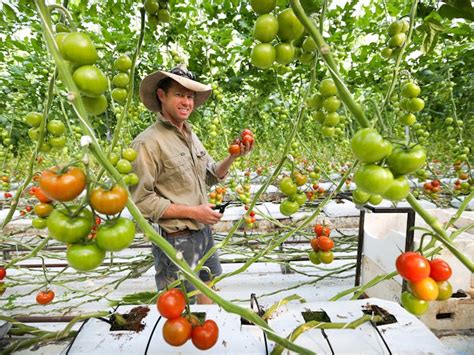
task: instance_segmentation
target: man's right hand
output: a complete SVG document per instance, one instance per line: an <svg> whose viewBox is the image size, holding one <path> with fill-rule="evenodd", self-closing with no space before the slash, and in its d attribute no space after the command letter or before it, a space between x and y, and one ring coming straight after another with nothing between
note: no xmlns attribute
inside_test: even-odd
<svg viewBox="0 0 474 355"><path fill-rule="evenodd" d="M212 225L217 223L218 222L219 222L223 215L217 211L212 209L215 205L211 204L203 204L201 205L195 206L194 214L193 219L203 224L208 224Z"/></svg>

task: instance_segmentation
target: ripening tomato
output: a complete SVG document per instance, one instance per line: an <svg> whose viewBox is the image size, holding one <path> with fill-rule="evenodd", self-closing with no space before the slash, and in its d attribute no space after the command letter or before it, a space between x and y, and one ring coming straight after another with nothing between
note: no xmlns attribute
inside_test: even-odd
<svg viewBox="0 0 474 355"><path fill-rule="evenodd" d="M431 277L426 277L420 281L414 282L408 282L409 289L414 296L422 300L428 301L432 301L437 299L439 291L437 283Z"/></svg>
<svg viewBox="0 0 474 355"><path fill-rule="evenodd" d="M175 319L180 317L186 306L186 302L185 297L181 290L175 288L168 290L161 294L157 301L157 307L160 314L162 316L169 319Z"/></svg>
<svg viewBox="0 0 474 355"><path fill-rule="evenodd" d="M313 229L315 233L318 237L322 236L326 236L329 237L330 235L330 228L321 224L316 224Z"/></svg>
<svg viewBox="0 0 474 355"><path fill-rule="evenodd" d="M240 137L242 138L247 135L253 136L253 134L251 130L246 128L247 129L245 129L241 132Z"/></svg>
<svg viewBox="0 0 474 355"><path fill-rule="evenodd" d="M430 268L430 274L429 276L436 281L444 281L448 280L451 276L452 274L452 270L449 264L445 261L441 259L437 258L430 261L429 260Z"/></svg>
<svg viewBox="0 0 474 355"><path fill-rule="evenodd" d="M319 248L318 239L319 238L315 237L311 239L310 243L312 248L315 252L319 251Z"/></svg>
<svg viewBox="0 0 474 355"><path fill-rule="evenodd" d="M191 337L192 331L192 327L190 322L184 317L180 316L180 317L172 319L168 319L163 326L163 337L165 341L169 344L173 346L180 346L187 342L187 340Z"/></svg>
<svg viewBox="0 0 474 355"><path fill-rule="evenodd" d="M326 264L330 264L334 259L334 255L332 251L328 251L324 252L323 251L319 251L318 254L320 259L322 263Z"/></svg>
<svg viewBox="0 0 474 355"><path fill-rule="evenodd" d="M450 281L438 281L437 283L439 292L438 295L437 300L440 301L448 299L452 296L452 285L448 282Z"/></svg>
<svg viewBox="0 0 474 355"><path fill-rule="evenodd" d="M43 191L40 187L33 187L30 189L30 193L33 192L33 193L38 200L42 203L47 203L51 202L51 199L47 197Z"/></svg>
<svg viewBox="0 0 474 355"><path fill-rule="evenodd" d="M40 187L43 191L45 195L54 200L65 202L75 199L84 189L86 185L86 176L82 169L72 166L66 169L66 171L57 167L46 170L42 172L39 182Z"/></svg>
<svg viewBox="0 0 474 355"><path fill-rule="evenodd" d="M113 215L121 212L125 207L128 200L128 195L127 190L119 185L114 185L110 190L106 190L101 187L98 187L93 190L90 195L90 204L97 212L108 215Z"/></svg>
<svg viewBox="0 0 474 355"><path fill-rule="evenodd" d="M40 217L48 217L53 210L53 208L52 204L40 202L34 206L34 213Z"/></svg>
<svg viewBox="0 0 474 355"><path fill-rule="evenodd" d="M318 238L318 245L321 251L325 252L329 251L334 248L334 241L328 237L323 235L324 236L322 236Z"/></svg>
<svg viewBox="0 0 474 355"><path fill-rule="evenodd" d="M219 329L215 321L209 319L205 321L203 325L198 325L193 328L191 336L192 342L198 349L202 350L206 350L214 346L218 339L219 333Z"/></svg>
<svg viewBox="0 0 474 355"><path fill-rule="evenodd" d="M396 268L400 275L405 279L412 282L417 282L422 280L430 275L430 265L426 258L420 254L415 252L405 252L400 255L396 260Z"/></svg>

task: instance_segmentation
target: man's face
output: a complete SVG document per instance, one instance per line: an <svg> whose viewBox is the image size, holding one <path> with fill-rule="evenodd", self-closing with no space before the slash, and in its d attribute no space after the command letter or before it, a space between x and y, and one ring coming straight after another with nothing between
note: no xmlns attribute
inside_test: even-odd
<svg viewBox="0 0 474 355"><path fill-rule="evenodd" d="M188 119L194 108L194 101L195 93L174 81L166 93L164 90L158 88L157 93L158 97L161 102L161 112L164 118L170 120L174 123L178 124Z"/></svg>

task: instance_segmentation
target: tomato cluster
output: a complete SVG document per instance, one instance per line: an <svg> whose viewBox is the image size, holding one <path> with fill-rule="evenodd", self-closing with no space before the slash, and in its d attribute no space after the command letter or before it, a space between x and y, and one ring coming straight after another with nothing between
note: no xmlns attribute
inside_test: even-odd
<svg viewBox="0 0 474 355"><path fill-rule="evenodd" d="M112 165L114 165L118 172L122 174L125 184L132 186L138 184L139 180L138 176L133 172L133 167L131 163L137 158L138 153L131 147L122 149L122 151L112 152L109 154L108 158Z"/></svg>
<svg viewBox="0 0 474 355"><path fill-rule="evenodd" d="M114 62L114 68L120 72L113 77L112 82L115 87L111 93L112 98L116 101L121 103L125 101L128 96L128 90L127 90L130 80L129 74L128 72L132 65L131 59L126 55L120 55Z"/></svg>
<svg viewBox="0 0 474 355"><path fill-rule="evenodd" d="M234 156L238 156L242 153L241 145L248 145L252 146L254 143L254 137L252 131L248 129L244 129L240 134L240 138L236 138L230 146L229 145L228 151L230 155Z"/></svg>
<svg viewBox="0 0 474 355"><path fill-rule="evenodd" d="M181 290L174 288L163 292L157 300L157 307L160 315L167 319L163 327L163 337L166 342L173 346L180 346L184 344L190 339L197 348L201 350L206 350L214 346L218 339L219 330L217 324L212 320L206 320L202 325L195 315L183 313L186 307L186 300L184 295Z"/></svg>
<svg viewBox="0 0 474 355"><path fill-rule="evenodd" d="M53 148L61 148L65 146L66 142L66 138L65 134L66 130L66 127L63 122L57 119L53 119L48 122L46 126L47 130L47 136L43 138L40 148L40 151L45 153L49 152ZM25 122L31 127L28 131L28 135L33 141L37 141L39 138L39 128L43 119L43 114L36 112L29 112L25 117Z"/></svg>
<svg viewBox="0 0 474 355"><path fill-rule="evenodd" d="M405 199L410 191L410 187L406 175L413 173L422 167L426 161L426 151L421 145L413 145L407 146L399 145L394 148L390 142L385 139L373 128L365 128L358 131L351 140L351 145L354 155L364 164L359 167L354 176L354 180L357 185L357 189L352 194L354 203L359 204L366 204L371 198L380 204L382 198L395 202Z"/></svg>
<svg viewBox="0 0 474 355"><path fill-rule="evenodd" d="M251 190L250 175L250 171L247 170L244 174L244 176L239 185L235 179L231 179L229 183L230 188L234 190L238 197L240 201L244 204L249 204L251 201Z"/></svg>
<svg viewBox="0 0 474 355"><path fill-rule="evenodd" d="M405 42L407 38L406 32L408 31L409 27L409 23L403 19L399 21L395 21L390 24L388 28L389 39L388 43L388 47L386 47L382 50L381 55L386 58L393 58L397 57L400 52L401 48Z"/></svg>
<svg viewBox="0 0 474 355"><path fill-rule="evenodd" d="M341 106L341 102L338 97L336 85L332 79L327 78L321 81L319 88L319 92L312 95L306 102L307 107L313 111L311 118L322 124L321 132L323 136L328 137L339 136L343 134L344 130L344 117L341 117L337 112Z"/></svg>
<svg viewBox="0 0 474 355"><path fill-rule="evenodd" d="M280 203L280 212L286 216L290 216L297 212L302 205L307 201L307 194L298 188L305 185L308 179L306 175L303 174L299 171L294 171L290 176L286 176L282 178L279 184L279 188L282 193L288 197Z"/></svg>
<svg viewBox="0 0 474 355"><path fill-rule="evenodd" d="M429 307L429 301L438 300L445 300L451 297L452 293L452 287L448 280L452 276L452 271L448 263L441 259L434 259L429 261L419 253L415 252L404 252L396 259L396 268L398 272L408 283L409 291L404 291L401 300L402 305L410 312L416 315L420 315L426 312Z"/></svg>
<svg viewBox="0 0 474 355"><path fill-rule="evenodd" d="M145 10L148 15L148 23L151 28L155 30L159 23L169 23L171 20L171 16L169 10L169 5L167 0L145 0L144 5Z"/></svg>
<svg viewBox="0 0 474 355"><path fill-rule="evenodd" d="M314 238L312 238L310 243L312 248L308 255L310 261L314 264L330 264L334 259L334 255L332 251L331 251L334 247L334 241L330 238L330 234L331 230L328 226L321 224L316 224L313 229L316 235Z"/></svg>
<svg viewBox="0 0 474 355"><path fill-rule="evenodd" d="M227 192L227 188L222 186L217 186L214 190L209 193L209 203L214 204L222 204L223 202L224 196L225 196Z"/></svg>
<svg viewBox="0 0 474 355"><path fill-rule="evenodd" d="M248 216L246 216L244 220L245 220L246 226L249 228L253 228L255 225L256 221L255 212L251 210L251 211L248 212ZM249 209L249 208L246 204L244 207L245 211L248 211Z"/></svg>
<svg viewBox="0 0 474 355"><path fill-rule="evenodd" d="M135 233L135 225L131 220L121 217L109 218L123 211L128 199L128 191L119 185L114 185L107 189L101 186L90 190L89 203L93 212L86 208L87 202L81 205L73 204L65 206L64 202L74 201L83 191L88 183L86 175L81 168L74 166L62 167L54 167L43 171L38 180L39 186L30 188L30 193L35 195L40 202L34 206L34 212L38 217L32 220L33 227L40 229L48 227L49 235L55 239L68 245L66 257L70 266L79 271L91 271L100 265L105 257L106 251L121 251L132 243ZM108 220L104 224L94 213L99 213L107 216ZM54 206L52 202L60 202L63 204Z"/></svg>
<svg viewBox="0 0 474 355"><path fill-rule="evenodd" d="M260 41L253 48L251 52L251 61L254 66L260 69L269 69L275 61L282 65L287 65L294 59L295 51L292 42L302 36L304 31L304 27L297 18L292 9L288 8L282 11L276 16L270 13L275 10L276 0L252 0L251 5L254 11L260 15L255 22L253 34L255 40ZM270 43L278 37L281 42L274 46Z"/></svg>

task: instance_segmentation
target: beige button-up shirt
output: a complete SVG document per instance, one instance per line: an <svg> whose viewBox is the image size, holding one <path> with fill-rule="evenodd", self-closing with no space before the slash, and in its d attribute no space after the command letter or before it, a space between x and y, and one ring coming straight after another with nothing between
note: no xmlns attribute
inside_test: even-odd
<svg viewBox="0 0 474 355"><path fill-rule="evenodd" d="M173 125L158 114L157 122L146 129L133 140L132 146L138 153L137 159L133 162L134 172L139 176L139 183L131 188L132 197L137 206L145 217L157 223L167 232L173 232L185 229L198 230L205 226L192 219L176 219L160 218L171 203L191 206L207 203L207 187L215 184L222 180L217 177L215 161L209 155L198 138L192 131L191 125L185 122L186 129L188 134L184 135Z"/></svg>

